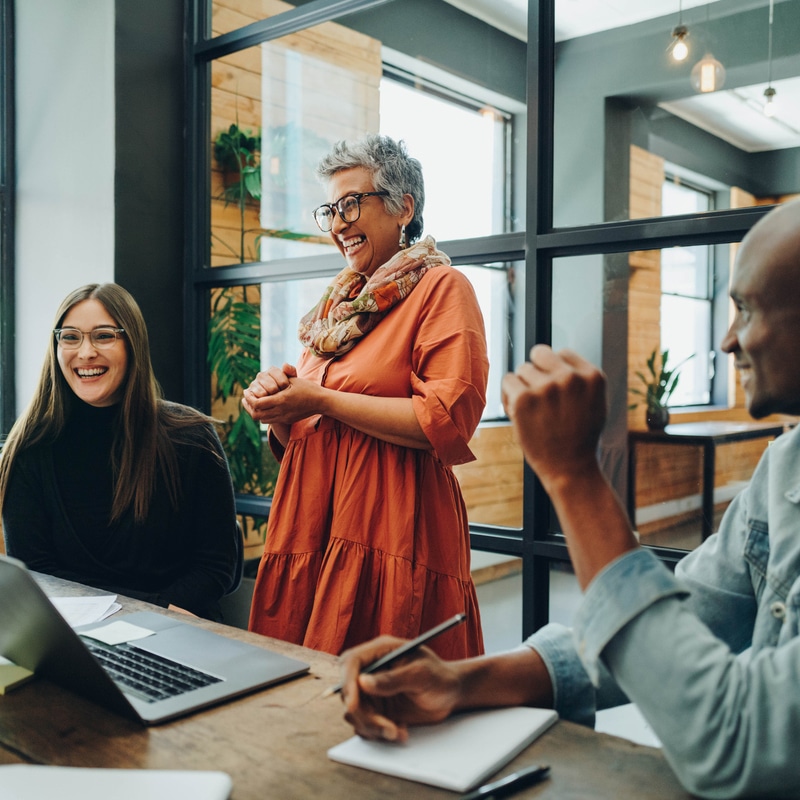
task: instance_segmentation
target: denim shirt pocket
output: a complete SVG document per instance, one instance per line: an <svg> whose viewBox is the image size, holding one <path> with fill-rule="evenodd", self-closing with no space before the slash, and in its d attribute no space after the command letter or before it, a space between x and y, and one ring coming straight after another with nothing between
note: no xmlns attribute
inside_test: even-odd
<svg viewBox="0 0 800 800"><path fill-rule="evenodd" d="M768 565L770 553L768 527L765 522L758 520L748 520L748 530L744 546L744 557L749 566L753 588L757 598L761 597L764 591L767 580Z"/></svg>

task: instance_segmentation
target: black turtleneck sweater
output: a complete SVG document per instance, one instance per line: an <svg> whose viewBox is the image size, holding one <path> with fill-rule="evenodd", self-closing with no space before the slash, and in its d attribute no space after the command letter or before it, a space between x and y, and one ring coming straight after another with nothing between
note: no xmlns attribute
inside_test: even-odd
<svg viewBox="0 0 800 800"><path fill-rule="evenodd" d="M37 445L19 453L13 466L3 510L3 527L7 553L25 562L30 569L77 581L106 591L143 599L164 606L172 604L206 617L219 618L218 600L232 587L239 557L232 486L221 444L214 429L205 422L173 433L182 493L178 509L172 507L162 474L158 474L150 510L144 522L136 523L131 509L113 526L109 521L114 489L111 468L111 448L119 421L120 407L97 408L76 401L64 430L55 442Z"/></svg>

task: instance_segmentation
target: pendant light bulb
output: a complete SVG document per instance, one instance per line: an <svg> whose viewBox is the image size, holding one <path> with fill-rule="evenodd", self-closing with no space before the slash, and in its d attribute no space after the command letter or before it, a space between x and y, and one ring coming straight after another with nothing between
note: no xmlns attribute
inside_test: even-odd
<svg viewBox="0 0 800 800"><path fill-rule="evenodd" d="M684 61L688 55L689 50L685 40L688 35L688 29L683 25L678 25L672 31L673 40L670 46L672 60L679 62Z"/></svg>
<svg viewBox="0 0 800 800"><path fill-rule="evenodd" d="M722 88L725 80L725 70L722 64L708 52L704 57L694 65L690 76L692 85L695 90L702 93L708 93L716 91Z"/></svg>
<svg viewBox="0 0 800 800"><path fill-rule="evenodd" d="M767 117L773 117L776 111L775 104L775 99L776 91L772 86L768 86L766 90L764 91L765 103L763 111Z"/></svg>

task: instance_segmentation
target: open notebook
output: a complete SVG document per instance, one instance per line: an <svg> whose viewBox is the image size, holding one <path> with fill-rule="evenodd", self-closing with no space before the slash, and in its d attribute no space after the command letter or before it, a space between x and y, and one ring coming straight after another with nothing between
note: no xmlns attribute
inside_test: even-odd
<svg viewBox="0 0 800 800"><path fill-rule="evenodd" d="M458 714L439 724L409 727L409 741L403 744L365 740L356 736L330 749L327 756L335 761L463 793L475 787L514 758L558 719L554 710L525 707L511 707Z"/></svg>

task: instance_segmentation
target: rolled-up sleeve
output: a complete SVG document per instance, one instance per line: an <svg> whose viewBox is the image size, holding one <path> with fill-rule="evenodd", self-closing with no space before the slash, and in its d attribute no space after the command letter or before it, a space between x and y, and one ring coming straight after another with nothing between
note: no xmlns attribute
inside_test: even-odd
<svg viewBox="0 0 800 800"><path fill-rule="evenodd" d="M453 268L441 267L427 274L432 278L426 288L428 294L415 339L411 383L414 412L438 459L445 465L453 465L475 460L469 445L485 406L488 375L488 361L483 320L474 290L467 277Z"/></svg>
<svg viewBox="0 0 800 800"><path fill-rule="evenodd" d="M648 550L637 549L620 557L607 566L590 584L575 620L574 630L579 655L593 684L598 686L600 681L599 670L600 656L607 644L625 625L661 598L672 596L687 596L687 591L680 587L672 575Z"/></svg>
<svg viewBox="0 0 800 800"><path fill-rule="evenodd" d="M524 646L535 649L545 663L552 685L554 706L560 718L590 726L594 725L594 719L596 708L596 690L590 681L576 650L571 630L557 623L551 623L542 628L526 640Z"/></svg>
<svg viewBox="0 0 800 800"><path fill-rule="evenodd" d="M594 725L596 711L629 702L629 698L606 667L601 656L606 645L627 622L662 596L685 593L661 564L649 553L638 549L618 559L597 576L590 586L577 615L574 629L553 623L542 628L527 639L524 645L537 650L547 667L553 690L554 706L561 718L589 726Z"/></svg>
<svg viewBox="0 0 800 800"><path fill-rule="evenodd" d="M800 793L800 764L793 755L800 733L800 701L796 690L800 682L800 639L795 638L781 647L765 647L756 654L732 652L728 644L717 638L697 614L681 583L649 552L638 550L615 561L589 587L575 626L580 655L588 674L597 677L600 664L605 666L632 701L636 703L662 743L665 756L687 790L704 798L789 797Z"/></svg>

